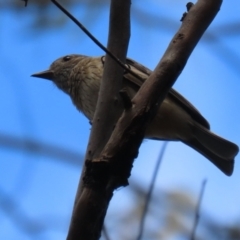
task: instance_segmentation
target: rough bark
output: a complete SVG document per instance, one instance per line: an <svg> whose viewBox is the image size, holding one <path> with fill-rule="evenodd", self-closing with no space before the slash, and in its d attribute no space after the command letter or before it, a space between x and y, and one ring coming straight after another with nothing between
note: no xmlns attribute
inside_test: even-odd
<svg viewBox="0 0 240 240"><path fill-rule="evenodd" d="M113 130L115 125L121 114L123 109L119 96L119 92L121 87L123 72L123 68L116 63L112 58L106 55L103 77L96 110L92 124L92 129L85 158L85 165L94 158L98 157L109 138ZM71 240L74 239L86 239L90 240L99 238L108 204L111 198L112 194L111 192L106 192L96 187L93 189L88 187L89 183L91 186L91 181L86 172L86 167L84 167L82 173L77 192L69 231L67 239ZM108 50L117 57L120 61L125 62L129 39L130 37L130 0L112 0L110 9L109 28ZM83 187L83 179L85 179L85 184Z"/></svg>
<svg viewBox="0 0 240 240"><path fill-rule="evenodd" d="M138 150L142 141L146 127L170 89L183 69L191 53L205 31L214 18L220 8L222 0L199 0L190 10L184 18L181 26L179 30L173 38L160 62L132 100L132 104L125 104L127 107L118 121L111 135L112 128L119 113L117 110L113 118L108 118L98 113L107 114L110 112L113 99L120 85L114 88L113 84L120 84L120 80L115 83L110 81L106 84L111 77L122 77L122 72L113 61L113 67L119 70L114 70L114 73L107 72L111 60L106 61L103 85L100 92L100 97L94 119L93 124L93 128L86 156L86 168L80 189L77 195L69 233L68 240L83 239L98 239L109 202L115 189L121 186L127 186L134 158L138 155ZM106 128L105 124L109 125L107 134L101 133L100 129L94 130L94 128ZM112 4L126 5L130 2L113 0ZM110 85L116 90L108 99L107 95ZM122 41L120 41L119 52L124 60L126 51L120 50ZM122 10L117 9L114 14L119 15L119 13L124 14ZM119 21L111 15L111 21ZM116 43L112 51L118 48ZM114 30L120 31L122 27L120 23L120 28ZM110 30L110 38L113 33Z"/></svg>

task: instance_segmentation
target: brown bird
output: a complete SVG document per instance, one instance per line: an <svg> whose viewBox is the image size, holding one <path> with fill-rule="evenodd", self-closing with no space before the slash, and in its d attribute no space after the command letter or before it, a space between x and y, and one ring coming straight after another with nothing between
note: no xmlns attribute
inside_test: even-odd
<svg viewBox="0 0 240 240"><path fill-rule="evenodd" d="M157 114L148 127L145 133L145 138L160 140L166 140L181 141L196 150L208 159L229 177L232 174L234 166L234 158L237 154L239 150L238 146L233 143L222 138L216 135L209 130L210 127L207 121L192 104L172 88L159 108ZM73 54L62 57L53 62L48 70L34 74L32 76L51 80L62 90L69 95L79 111L81 111L89 120L93 120L94 112L96 107L101 80L103 73L104 57L91 57ZM151 74L150 70L133 60L127 58L126 63L129 68L141 78L137 78L128 72L125 72L123 78L123 85L127 90L128 94L132 98L146 79Z"/></svg>

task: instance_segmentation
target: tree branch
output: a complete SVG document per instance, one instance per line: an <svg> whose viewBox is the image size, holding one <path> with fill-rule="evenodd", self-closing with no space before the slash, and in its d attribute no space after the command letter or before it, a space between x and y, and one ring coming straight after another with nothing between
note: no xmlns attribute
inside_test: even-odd
<svg viewBox="0 0 240 240"><path fill-rule="evenodd" d="M29 154L34 154L41 155L45 156L49 158L54 158L58 161L75 166L81 166L83 161L84 156L76 152L63 147L42 142L29 138L23 138L15 136L2 133L0 133L0 147L3 148L12 149L15 151L21 151L25 152Z"/></svg>
<svg viewBox="0 0 240 240"><path fill-rule="evenodd" d="M129 73L137 78L139 78L139 76L130 69L118 58L107 48L86 29L75 17L62 6L59 2L55 0L51 0L55 5L71 19L86 35L100 48L113 59L124 69L129 72ZM117 38L116 40L118 40Z"/></svg>
<svg viewBox="0 0 240 240"><path fill-rule="evenodd" d="M154 173L153 171L152 178L150 184L150 185L146 194L146 197L143 209L142 215L140 220L139 231L138 235L136 239L139 240L141 240L142 239L145 222L145 221L147 214L148 209L152 195L153 191L154 185L156 181L157 176L159 169L161 163L166 150L167 145L168 141L164 142L162 146L161 151L157 160L156 165L154 168Z"/></svg>
<svg viewBox="0 0 240 240"><path fill-rule="evenodd" d="M194 240L196 239L195 237L196 231L200 216L200 208L203 197L203 196L205 189L205 188L207 181L205 178L202 183L201 189L198 200L196 208L195 216L194 221L193 228L191 233L190 240Z"/></svg>
<svg viewBox="0 0 240 240"><path fill-rule="evenodd" d="M116 63L109 55L106 55L103 77L101 84L97 106L93 121L92 129L86 155L86 166L95 157L99 155L108 140L123 109L119 95L119 91L122 84L123 68ZM93 181L83 169L81 180L84 179L85 185L80 181L77 192L69 231L67 239L69 240L76 239L86 239L90 240L99 238L108 204L112 196L112 192L103 192L103 185L93 189L87 186ZM124 63L126 56L130 34L130 0L111 0L110 21L109 31L108 50Z"/></svg>
<svg viewBox="0 0 240 240"><path fill-rule="evenodd" d="M205 31L217 13L221 5L222 0L199 0L190 10L184 19L181 27L174 37L160 62L132 100L133 107L124 111L115 128L107 144L101 154L99 158L94 159L93 164L100 165L100 163L109 165L110 170L114 175L109 182L109 188L114 188L127 185L127 179L130 175L133 160L138 154L138 149L144 136L145 129L159 107L159 104L163 101L171 87L183 69L189 56Z"/></svg>
<svg viewBox="0 0 240 240"><path fill-rule="evenodd" d="M160 62L132 100L132 105L124 111L112 133L110 139L108 140L115 123L116 117L120 115L121 109L116 91L119 91L123 70L107 56L106 59L103 80L101 87L97 108L93 121L93 126L86 156L86 170L84 171L83 184L78 191L69 232L68 236L68 240L77 239L98 239L109 202L115 189L121 186L127 186L134 158L138 155L138 149L144 136L145 129L151 120L170 89L183 69L191 53L201 37L217 13L221 5L222 0L199 0L190 10L184 18L181 28L174 37ZM112 49L110 49L110 40L114 32L118 37L120 30L124 31L120 35L127 36L129 23L129 1L122 1L112 0L110 22L109 50L117 52L116 56L124 60L124 46L126 46L126 38L123 38L118 42L116 38L112 43ZM110 79L115 79L116 86L112 85ZM116 25L112 29L114 22ZM108 91L112 92L109 96Z"/></svg>

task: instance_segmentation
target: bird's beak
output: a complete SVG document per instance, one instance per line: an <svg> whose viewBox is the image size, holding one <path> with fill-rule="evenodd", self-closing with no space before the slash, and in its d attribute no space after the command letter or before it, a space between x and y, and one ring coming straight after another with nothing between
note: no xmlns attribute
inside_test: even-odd
<svg viewBox="0 0 240 240"><path fill-rule="evenodd" d="M45 70L47 71L44 71L30 75L33 77L35 77L51 80L53 80L54 74L54 72L50 70Z"/></svg>

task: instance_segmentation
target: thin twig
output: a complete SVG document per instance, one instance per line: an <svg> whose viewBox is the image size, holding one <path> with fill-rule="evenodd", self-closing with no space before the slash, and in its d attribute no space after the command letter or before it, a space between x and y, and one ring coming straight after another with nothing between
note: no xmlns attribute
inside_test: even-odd
<svg viewBox="0 0 240 240"><path fill-rule="evenodd" d="M28 1L29 0L21 0L25 2L25 7L27 7Z"/></svg>
<svg viewBox="0 0 240 240"><path fill-rule="evenodd" d="M136 78L141 80L141 77L135 73L130 69L113 54L101 43L80 23L73 15L69 12L59 3L55 0L51 0L56 6L72 20L86 35L106 53L120 65L124 70L128 72Z"/></svg>
<svg viewBox="0 0 240 240"><path fill-rule="evenodd" d="M196 229L199 221L200 215L200 208L204 192L207 180L208 179L204 179L202 183L201 189L197 205L196 210L195 216L194 223L191 235L190 240L195 240Z"/></svg>
<svg viewBox="0 0 240 240"><path fill-rule="evenodd" d="M106 240L110 240L110 238L105 225L104 223L102 231L103 232L103 236L104 236Z"/></svg>
<svg viewBox="0 0 240 240"><path fill-rule="evenodd" d="M137 239L137 240L141 240L143 233L146 216L148 209L148 208L152 194L155 182L156 182L157 175L159 170L160 164L162 161L167 145L168 142L164 142L155 167L154 170L152 177L150 186L148 192L146 196L146 199L143 211L142 216L140 221L139 232Z"/></svg>

